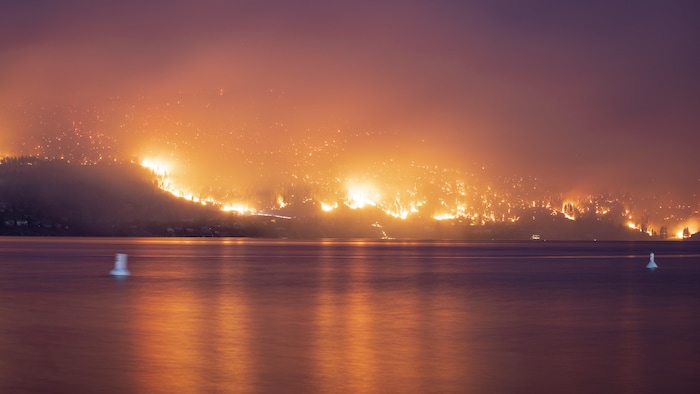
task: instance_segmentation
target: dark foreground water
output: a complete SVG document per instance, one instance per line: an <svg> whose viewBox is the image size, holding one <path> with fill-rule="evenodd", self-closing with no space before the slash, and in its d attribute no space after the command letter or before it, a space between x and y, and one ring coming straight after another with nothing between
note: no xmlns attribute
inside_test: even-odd
<svg viewBox="0 0 700 394"><path fill-rule="evenodd" d="M700 392L700 243L673 242L627 243L554 243L548 242L478 243L327 241L310 242L221 239L88 239L0 238L0 393L44 392L95 393L284 392L288 393L431 392L503 393ZM122 280L109 276L115 253L128 253L131 276ZM652 273L644 267L653 251L660 268Z"/></svg>

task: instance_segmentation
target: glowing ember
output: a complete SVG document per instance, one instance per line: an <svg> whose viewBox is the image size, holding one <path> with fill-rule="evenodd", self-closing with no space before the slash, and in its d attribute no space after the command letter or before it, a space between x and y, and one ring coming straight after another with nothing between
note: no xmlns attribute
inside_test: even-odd
<svg viewBox="0 0 700 394"><path fill-rule="evenodd" d="M324 212L329 212L337 208L338 204L336 203L330 204L323 202L321 202L321 207Z"/></svg>
<svg viewBox="0 0 700 394"><path fill-rule="evenodd" d="M285 203L283 196L278 195L277 198L277 204L279 208L283 208L289 205L286 201Z"/></svg>

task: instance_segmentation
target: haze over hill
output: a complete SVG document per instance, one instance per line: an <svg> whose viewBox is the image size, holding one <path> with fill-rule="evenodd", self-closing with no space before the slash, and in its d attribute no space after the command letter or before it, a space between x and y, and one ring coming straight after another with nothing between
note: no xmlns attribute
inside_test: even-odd
<svg viewBox="0 0 700 394"><path fill-rule="evenodd" d="M169 164L170 178L178 187L228 203L260 191L279 192L279 184L308 185L321 200L343 198L348 184L373 181L385 205L394 204L398 190L400 204L410 211L413 172L430 167L468 175L487 169L489 176L479 176L479 189L501 177L537 178L539 188L578 199L604 193L633 194L637 200L659 198L662 206L688 206L698 211L700 125L700 60L698 4L687 1L538 1L533 3L516 0L347 2L309 1L291 3L274 1L108 2L68 0L48 2L2 2L0 15L0 155L23 155L76 162L164 160ZM457 215L463 204L447 202L444 211L430 213Z"/></svg>

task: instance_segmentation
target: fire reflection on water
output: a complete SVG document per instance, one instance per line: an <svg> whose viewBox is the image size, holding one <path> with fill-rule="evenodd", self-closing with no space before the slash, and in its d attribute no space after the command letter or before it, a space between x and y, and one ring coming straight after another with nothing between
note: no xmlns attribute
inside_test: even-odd
<svg viewBox="0 0 700 394"><path fill-rule="evenodd" d="M441 244L431 243L416 245L401 241L343 241L159 240L11 239L0 243L0 392L242 392L513 392L525 388L540 392L619 391L670 388L676 392L695 392L700 383L697 374L698 341L691 341L698 329L697 249L691 243L678 250L675 242L665 245L662 268L653 274L644 268L648 256L629 249L630 244L583 244L542 245L538 243ZM118 281L108 275L115 249L129 253L132 276ZM591 257L542 258L542 250L569 252L573 247Z"/></svg>
<svg viewBox="0 0 700 394"><path fill-rule="evenodd" d="M234 389L238 392L316 390L320 392L370 392L379 387L389 387L400 392L459 389L457 382L464 381L465 366L459 361L466 357L455 342L464 324L463 307L464 299L441 291L423 293L413 290L415 283L412 270L397 262L380 270L364 253L343 254L331 247L309 257L316 266L316 273L305 277L296 277L294 265L299 256L287 261L270 260L263 266L228 264L224 256L210 277L217 278L209 289L193 288L190 278L196 273L182 273L143 290L135 299L133 321L135 359L139 364L137 381L142 392L174 392L188 386L216 392ZM282 282L293 286L278 286Z"/></svg>
<svg viewBox="0 0 700 394"><path fill-rule="evenodd" d="M195 388L204 392L224 392L235 386L237 392L251 392L255 381L252 371L255 366L250 356L251 334L248 305L241 288L228 285L232 277L241 276L235 265L220 264L217 276L221 280L205 292L188 285L187 274L169 280L180 284L175 286L169 284L157 291L144 287L134 303L133 332L139 334L134 337L135 358L140 363L137 380L139 387L138 392L182 392L184 388Z"/></svg>

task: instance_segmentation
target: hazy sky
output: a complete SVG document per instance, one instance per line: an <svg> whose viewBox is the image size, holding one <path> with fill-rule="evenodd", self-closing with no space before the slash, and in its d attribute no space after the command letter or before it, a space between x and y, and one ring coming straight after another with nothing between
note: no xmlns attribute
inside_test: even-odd
<svg viewBox="0 0 700 394"><path fill-rule="evenodd" d="M100 111L114 117L100 126L104 134L135 150L175 149L190 156L189 166L210 171L227 162L244 164L242 149L262 149L306 137L328 142L339 136L374 135L370 142L351 147L354 154L424 157L428 160L444 160L455 166L482 163L504 172L535 176L565 189L590 186L648 188L688 185L697 192L700 163L700 25L697 18L700 8L695 1L546 0L422 1L149 1L9 0L0 4L0 115L0 142L7 145L35 130L26 119L18 121L18 106L32 110L47 104ZM265 166L250 164L249 171L265 171Z"/></svg>

